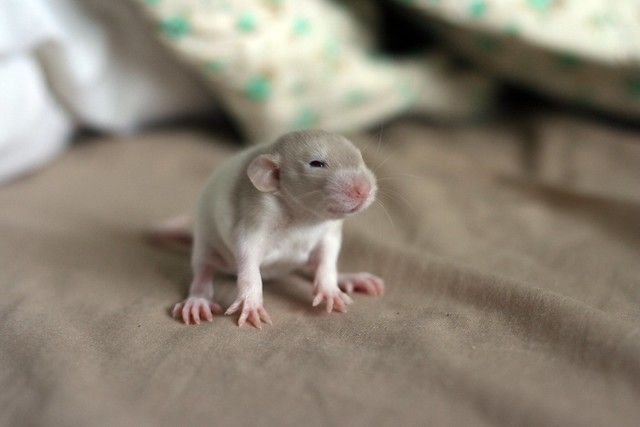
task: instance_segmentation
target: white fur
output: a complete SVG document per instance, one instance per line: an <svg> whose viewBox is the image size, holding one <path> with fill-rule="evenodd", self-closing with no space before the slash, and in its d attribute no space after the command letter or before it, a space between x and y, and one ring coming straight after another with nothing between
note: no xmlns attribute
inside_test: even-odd
<svg viewBox="0 0 640 427"><path fill-rule="evenodd" d="M337 264L341 243L342 219L346 214L331 215L315 212L299 201L283 203L281 197L285 189L279 185L282 158L269 152L271 146L265 145L252 148L238 154L221 165L208 181L200 197L195 224L192 262L194 277L189 293L190 299L176 305L173 313L180 313L187 324L192 317L195 323L200 323L199 309L209 321L215 304L208 305L196 298L208 297L210 302L213 295L212 275L219 271L237 275L238 297L225 313L240 311L239 326L247 321L260 328L262 322L272 322L263 307L262 294L262 279L283 276L297 269L307 269L314 273L314 306L323 301L327 302L327 311L345 311L345 306L353 301L340 290ZM359 168L335 167L330 176L335 183L321 191L342 191L353 177L359 174L372 182L370 198L357 209L362 210L372 201L375 194L375 178L362 162L359 152L347 141L341 149L351 150L351 158L362 163ZM331 194L326 194L328 203L338 206L343 211L358 208L343 196L333 199ZM317 155L323 159L331 154L329 148L318 141ZM354 286L365 280L365 276L349 276L345 283L356 280ZM297 156L287 152L285 158L298 161ZM305 179L312 171L308 171L299 179Z"/></svg>

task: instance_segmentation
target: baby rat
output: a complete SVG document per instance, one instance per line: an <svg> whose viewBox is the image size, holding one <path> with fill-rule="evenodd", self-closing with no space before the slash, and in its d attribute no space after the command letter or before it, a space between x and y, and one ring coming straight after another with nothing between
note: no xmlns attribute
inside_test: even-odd
<svg viewBox="0 0 640 427"><path fill-rule="evenodd" d="M374 200L377 189L375 177L365 164L359 150L345 137L322 130L290 132L271 143L252 147L230 158L212 174L200 196L195 220L192 253L193 278L187 299L174 305L173 316L189 324L199 324L202 318L211 321L214 313L222 311L219 305L213 302L213 276L219 272L237 275L238 295L225 314L239 313L238 326L248 322L259 329L263 323L271 324L271 319L263 306L262 287L263 279L278 277L297 270L305 271L313 276L313 307L325 302L327 312L344 312L352 300L348 294L357 291L373 295L382 295L384 288L383 280L369 273L338 274L337 263L341 242L343 219L366 209Z"/></svg>

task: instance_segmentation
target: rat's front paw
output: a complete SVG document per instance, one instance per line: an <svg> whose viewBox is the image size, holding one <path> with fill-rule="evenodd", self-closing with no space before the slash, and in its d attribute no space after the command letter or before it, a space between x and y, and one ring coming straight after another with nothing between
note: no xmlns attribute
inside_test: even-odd
<svg viewBox="0 0 640 427"><path fill-rule="evenodd" d="M190 296L183 301L176 304L175 305L172 311L172 316L177 320L182 319L185 324L200 324L202 318L203 318L210 322L213 320L213 314L218 314L222 313L222 309L220 305L208 299L201 297Z"/></svg>
<svg viewBox="0 0 640 427"><path fill-rule="evenodd" d="M382 296L384 293L384 281L380 278L372 274L365 272L361 272L357 273L350 273L340 274L338 278L338 285L343 291L349 294L354 292L359 292L375 296Z"/></svg>
<svg viewBox="0 0 640 427"><path fill-rule="evenodd" d="M313 308L317 306L322 302L326 302L326 310L329 314L333 311L344 313L347 311L346 306L353 303L353 300L346 294L336 287L332 288L325 288L321 286L316 286L314 289L314 298L312 304Z"/></svg>
<svg viewBox="0 0 640 427"><path fill-rule="evenodd" d="M272 323L269 315L263 306L261 299L256 299L244 297L238 297L233 304L229 307L225 313L227 315L232 314L241 309L238 321L238 326L242 326L246 321L258 329L262 329L262 322L271 325Z"/></svg>

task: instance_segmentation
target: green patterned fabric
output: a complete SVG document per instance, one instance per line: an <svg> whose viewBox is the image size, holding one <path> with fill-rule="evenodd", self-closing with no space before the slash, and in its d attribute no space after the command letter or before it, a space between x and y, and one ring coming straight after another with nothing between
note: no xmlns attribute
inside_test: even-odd
<svg viewBox="0 0 640 427"><path fill-rule="evenodd" d="M509 80L567 102L633 118L640 118L640 4L634 1L576 0L395 0L399 7L405 8L425 26L441 35L447 48L482 65L485 75L456 71L444 50L409 61L380 57L371 41L371 33L342 2L322 0L135 0L152 21L165 43L203 75L224 106L251 140L269 139L291 129L317 127L338 131L348 131L372 125L399 113L409 112L447 119L472 117L485 111L491 104L495 77Z"/></svg>
<svg viewBox="0 0 640 427"><path fill-rule="evenodd" d="M165 43L201 73L249 138L253 140L269 139L292 129L318 127L336 131L348 131L372 125L397 114L408 111L444 118L466 118L480 113L488 106L493 85L487 78L468 72L454 72L446 55L439 54L413 61L397 61L376 56L370 32L364 29L344 6L327 0L154 0L135 0L156 27Z"/></svg>

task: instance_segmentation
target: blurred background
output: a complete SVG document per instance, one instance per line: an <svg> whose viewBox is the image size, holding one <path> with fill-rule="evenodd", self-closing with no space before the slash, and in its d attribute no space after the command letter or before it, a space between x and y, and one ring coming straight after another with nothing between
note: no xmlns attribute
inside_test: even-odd
<svg viewBox="0 0 640 427"><path fill-rule="evenodd" d="M640 2L627 0L0 0L0 385L0 425L350 425L520 425L639 426L640 415ZM346 221L339 267L345 271L368 271L385 278L385 298L358 296L346 315L323 315L311 307L311 283L292 277L265 284L264 303L275 324L260 331L238 329L231 316L218 316L207 325L187 326L173 320L168 310L185 296L191 277L188 256L152 246L142 237L152 224L192 210L206 177L234 152L291 130L317 127L345 134L359 146L380 184L376 202L364 213ZM237 292L232 278L216 279L216 301L227 307Z"/></svg>
<svg viewBox="0 0 640 427"><path fill-rule="evenodd" d="M640 20L637 2L529 0L409 1L291 1L135 0L112 2L93 0L7 0L2 4L0 42L0 179L5 180L33 169L61 153L80 130L127 135L151 125L164 125L188 118L232 132L238 141L251 142L270 140L291 129L314 127L343 132L380 128L382 122L408 115L440 123L457 124L540 108L566 109L597 114L599 119L637 125L640 114Z"/></svg>

